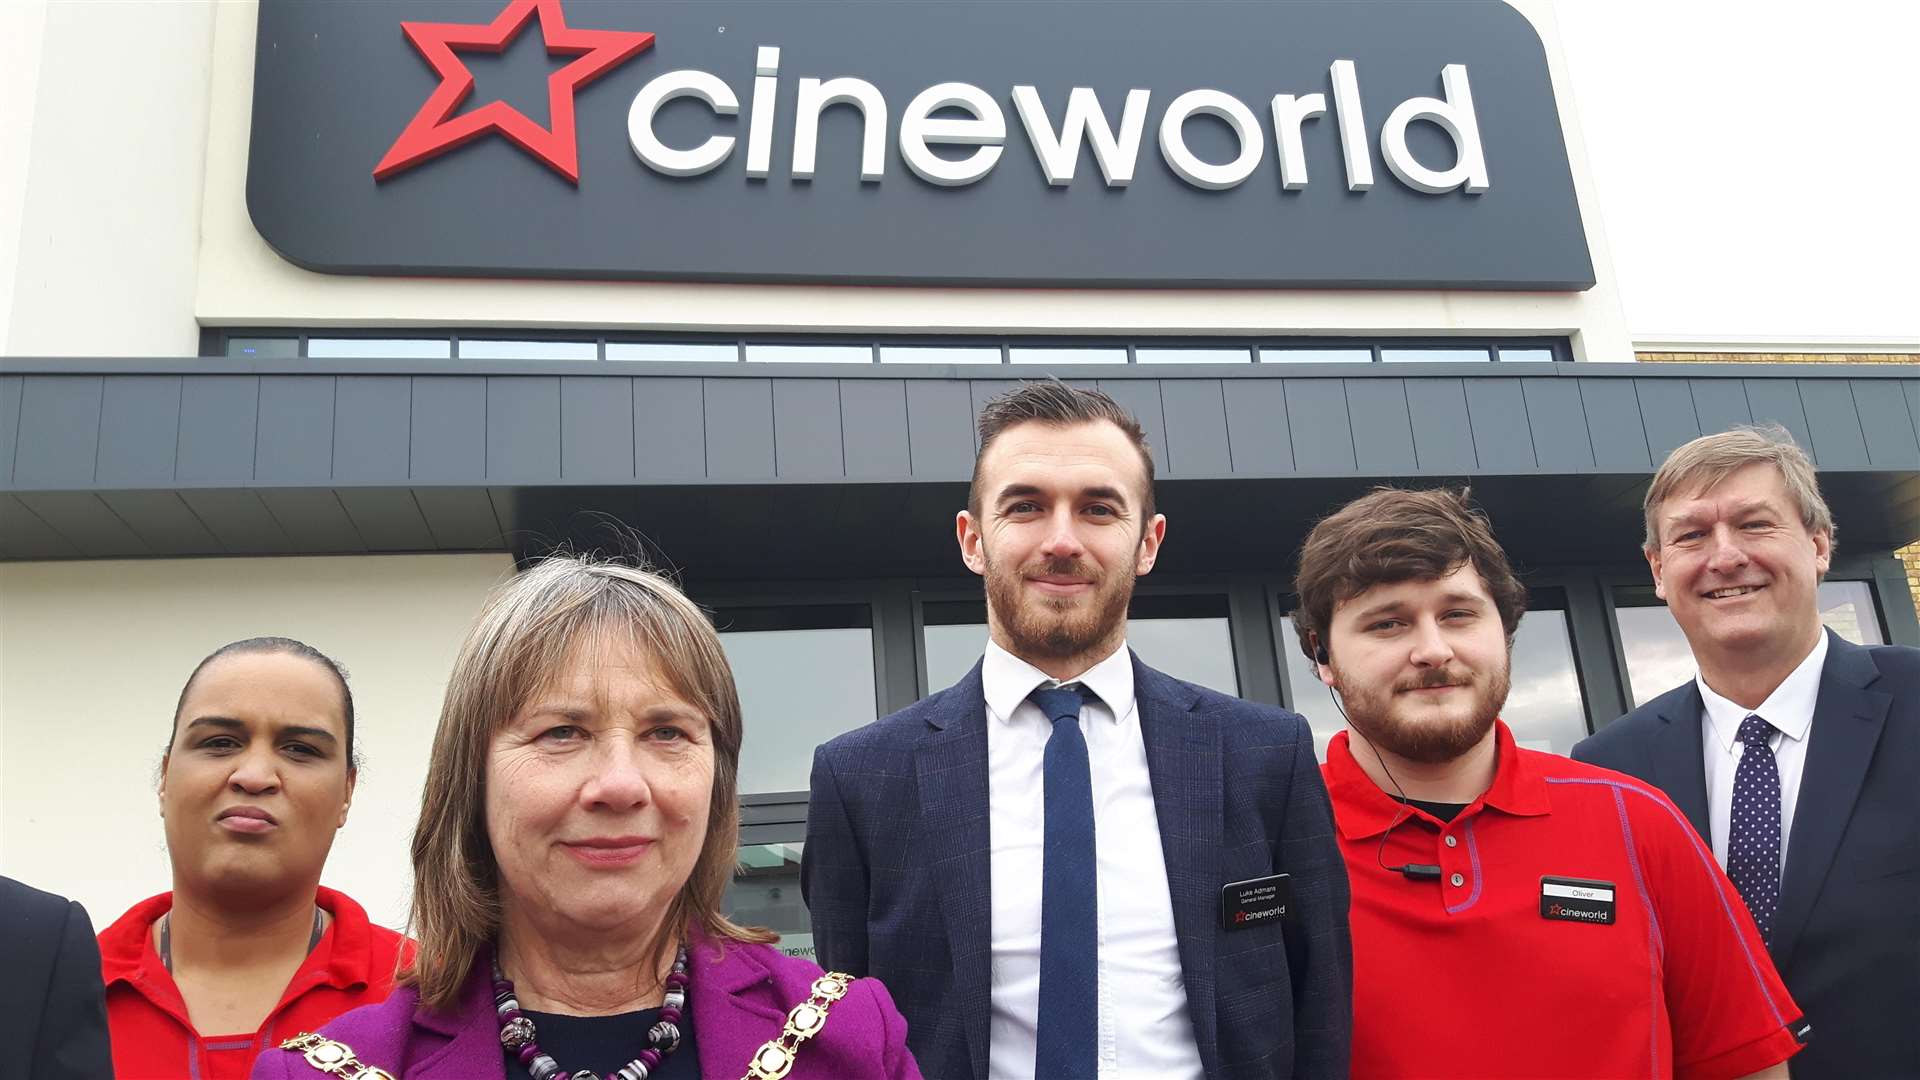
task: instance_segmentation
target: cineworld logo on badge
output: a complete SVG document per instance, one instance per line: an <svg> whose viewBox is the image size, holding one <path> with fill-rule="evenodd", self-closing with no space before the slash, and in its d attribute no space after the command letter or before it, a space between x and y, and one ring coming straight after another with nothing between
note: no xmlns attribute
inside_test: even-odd
<svg viewBox="0 0 1920 1080"><path fill-rule="evenodd" d="M727 134L742 107L742 95L722 77L701 69L672 70L651 78L633 96L626 115L626 138L639 162L663 176L686 178L719 171L738 158L743 178L765 181L778 177L772 153L780 109L791 109L791 155L783 173L794 184L815 180L823 113L840 106L857 111L861 125L858 173L861 183L881 184L889 177L889 136L906 168L926 184L960 189L988 178L1010 147L1008 111L992 91L965 81L928 84L900 107L869 80L850 73L808 73L783 86L780 45L758 44L744 130ZM1090 148L1105 188L1126 188L1136 176L1150 119L1157 152L1173 174L1195 189L1225 192L1251 178L1272 149L1284 191L1299 191L1310 184L1303 132L1309 123L1331 123L1337 130L1347 191L1364 192L1376 185L1358 68L1352 59L1335 59L1327 70L1332 92L1275 93L1258 108L1218 88L1183 89L1169 97L1152 88L1130 88L1117 104L1082 85L1049 102L1033 84L1015 84L1003 93L1044 178L1053 188L1074 185L1084 147ZM504 136L574 183L579 183L574 97L584 86L656 43L652 33L570 27L559 0L512 0L489 25L404 22L401 29L442 81L372 171L376 180L387 180L483 135ZM1491 188L1467 65L1448 62L1438 71L1442 97L1410 96L1392 108L1379 128L1378 153L1395 180L1418 193L1480 195ZM550 77L548 127L498 100L456 116L475 86L459 51L497 52L537 20L549 53L578 57ZM662 107L683 98L701 102L714 113L717 131L695 145L669 145L654 126ZM1237 150L1229 160L1208 160L1188 146L1188 121L1208 116L1226 124ZM1417 159L1407 144L1409 127L1420 120L1436 126L1452 144L1453 160L1442 169Z"/></svg>

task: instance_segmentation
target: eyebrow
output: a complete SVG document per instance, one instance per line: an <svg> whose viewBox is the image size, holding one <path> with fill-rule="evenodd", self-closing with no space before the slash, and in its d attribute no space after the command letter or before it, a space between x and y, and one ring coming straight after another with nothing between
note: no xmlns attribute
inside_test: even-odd
<svg viewBox="0 0 1920 1080"><path fill-rule="evenodd" d="M182 731L190 731L198 727L205 726L227 731L246 732L248 725L244 722L233 718L218 716L202 716L190 721ZM293 725L277 729L274 733L278 736L299 736L336 744L340 741L333 733L322 728L303 725Z"/></svg>
<svg viewBox="0 0 1920 1080"><path fill-rule="evenodd" d="M1740 503L1730 508L1727 517L1738 517L1761 511L1777 514L1781 512L1769 499L1762 498ZM1672 526L1695 524L1718 515L1700 511L1678 511L1665 517L1665 525Z"/></svg>
<svg viewBox="0 0 1920 1080"><path fill-rule="evenodd" d="M1471 593L1453 592L1444 595L1441 599L1446 605L1458 607L1466 606L1483 607L1488 603L1486 598ZM1355 618L1361 620L1365 620L1400 610L1407 606L1405 601L1395 600L1377 604L1358 613Z"/></svg>
<svg viewBox="0 0 1920 1080"><path fill-rule="evenodd" d="M1124 507L1129 505L1125 491L1104 484L1081 489L1077 494L1077 498L1109 501L1117 503ZM1030 484L1009 484L1001 489L997 496L996 503L1003 503L1010 499L1036 496L1044 494L1040 487Z"/></svg>

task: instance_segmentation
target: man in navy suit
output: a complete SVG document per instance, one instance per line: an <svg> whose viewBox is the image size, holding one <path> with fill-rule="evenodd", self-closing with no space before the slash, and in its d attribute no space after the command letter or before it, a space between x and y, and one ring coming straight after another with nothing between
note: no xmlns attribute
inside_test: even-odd
<svg viewBox="0 0 1920 1080"><path fill-rule="evenodd" d="M1856 646L1822 629L1816 589L1832 558L1834 526L1809 461L1782 429L1739 429L1698 439L1672 452L1645 497L1646 553L1657 588L1689 641L1699 677L1645 704L1575 747L1574 757L1638 776L1663 788L1715 852L1756 919L1777 967L1812 1027L1808 1046L1789 1063L1796 1080L1920 1077L1920 926L1913 915L1920 875L1920 649Z"/></svg>
<svg viewBox="0 0 1920 1080"><path fill-rule="evenodd" d="M955 518L962 561L986 582L990 641L982 661L955 686L823 746L815 753L802 881L822 965L883 980L909 1023L908 1041L926 1075L941 1080L1038 1076L1050 1080L1141 1075L1216 1080L1347 1076L1352 1018L1347 882L1307 724L1297 714L1220 695L1146 668L1124 645L1133 580L1153 567L1167 524L1154 508L1152 465L1139 424L1105 394L1051 381L1020 386L985 407L969 506Z"/></svg>
<svg viewBox="0 0 1920 1080"><path fill-rule="evenodd" d="M31 888L10 878L0 878L0 992L0 1080L99 1080L113 1075L99 953L87 913L78 903Z"/></svg>

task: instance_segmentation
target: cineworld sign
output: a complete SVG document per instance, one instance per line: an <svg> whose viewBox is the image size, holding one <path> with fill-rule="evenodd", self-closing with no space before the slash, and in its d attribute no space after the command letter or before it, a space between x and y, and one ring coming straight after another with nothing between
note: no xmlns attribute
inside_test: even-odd
<svg viewBox="0 0 1920 1080"><path fill-rule="evenodd" d="M1578 290L1594 279L1542 43L1526 19L1503 3L1027 0L1023 2L596 2L592 0L261 0L247 200L256 228L288 260L321 273L1014 286L1470 288Z"/></svg>

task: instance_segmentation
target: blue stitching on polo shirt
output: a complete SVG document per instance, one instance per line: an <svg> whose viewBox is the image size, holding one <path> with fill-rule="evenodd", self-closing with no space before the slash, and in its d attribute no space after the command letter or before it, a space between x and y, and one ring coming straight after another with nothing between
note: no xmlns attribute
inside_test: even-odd
<svg viewBox="0 0 1920 1080"><path fill-rule="evenodd" d="M1718 867L1704 850L1692 827L1671 804L1638 785L1597 777L1577 777L1559 778L1543 778L1549 783L1600 785L1633 792L1645 798L1668 813L1681 828L1697 858L1702 861L1711 881L1718 872ZM1745 936L1739 932L1739 925L1727 899L1726 892L1715 883L1714 893L1748 963L1750 971L1776 1023L1785 1028L1786 1022L1767 986Z"/></svg>
<svg viewBox="0 0 1920 1080"><path fill-rule="evenodd" d="M1615 803L1626 852L1637 890L1647 914L1649 946L1649 953L1663 958L1663 936L1660 930L1658 919L1645 886L1623 794L1616 786L1609 790ZM1659 1031L1660 1001L1659 966L1649 963L1649 1048L1652 1065L1650 1075L1656 1077L1660 1075Z"/></svg>
<svg viewBox="0 0 1920 1080"><path fill-rule="evenodd" d="M1473 889L1469 897L1460 905L1446 908L1446 914L1457 914L1470 908L1476 904L1482 893L1483 878L1477 851L1474 828L1475 820L1470 818L1466 823L1465 830L1474 882Z"/></svg>

